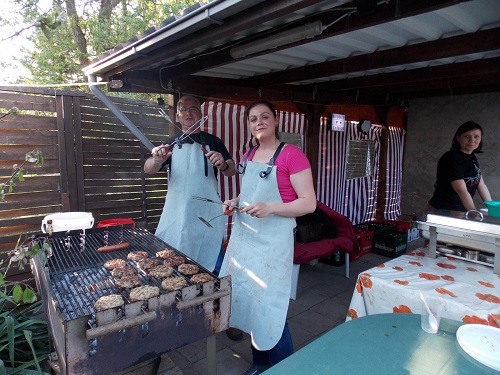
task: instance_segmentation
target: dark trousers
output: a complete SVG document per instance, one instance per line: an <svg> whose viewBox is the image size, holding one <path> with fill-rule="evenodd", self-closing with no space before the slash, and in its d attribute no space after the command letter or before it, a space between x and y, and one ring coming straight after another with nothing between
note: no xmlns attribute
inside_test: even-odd
<svg viewBox="0 0 500 375"><path fill-rule="evenodd" d="M252 346L253 359L253 363L257 365L274 365L292 354L293 354L293 344L287 321L285 323L284 329L281 337L276 346L269 350L265 351L260 351L256 349Z"/></svg>

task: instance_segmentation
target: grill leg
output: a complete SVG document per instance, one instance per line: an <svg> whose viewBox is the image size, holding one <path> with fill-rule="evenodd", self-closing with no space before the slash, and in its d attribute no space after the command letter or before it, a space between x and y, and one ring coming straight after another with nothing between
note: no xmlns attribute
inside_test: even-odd
<svg viewBox="0 0 500 375"><path fill-rule="evenodd" d="M214 335L210 335L212 336L207 337L207 357L208 371L208 375L216 375L217 371L216 366L216 336Z"/></svg>
<svg viewBox="0 0 500 375"><path fill-rule="evenodd" d="M161 361L161 356L158 356L155 360L153 368L152 375L157 375Z"/></svg>

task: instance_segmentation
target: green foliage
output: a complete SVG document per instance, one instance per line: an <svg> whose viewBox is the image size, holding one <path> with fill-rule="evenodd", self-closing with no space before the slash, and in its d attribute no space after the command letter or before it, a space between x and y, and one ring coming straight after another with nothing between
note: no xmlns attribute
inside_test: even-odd
<svg viewBox="0 0 500 375"><path fill-rule="evenodd" d="M22 82L43 84L56 83L70 83L86 81L81 69L91 61L105 52L141 34L151 26L158 25L171 15L181 14L184 9L198 2L208 2L208 0L156 0L112 0L104 2L100 0L78 0L54 1L52 10L44 14L39 7L40 0L10 0L19 10L15 17L20 24L37 26L29 38L33 43L34 48L25 48L21 51L23 56L18 60L32 73L33 79L23 78ZM16 20L2 20L6 23L15 24Z"/></svg>
<svg viewBox="0 0 500 375"><path fill-rule="evenodd" d="M46 367L46 363L50 353L50 345L48 329L46 322L36 319L35 315L41 306L41 302L37 300L36 292L29 286L22 283L14 283L5 281L7 274L12 264L17 262L21 269L32 258L38 254L45 260L46 254L50 254L50 246L47 239L43 238L31 238L25 241L19 240L15 248L11 253L7 265L0 269L0 374L51 374L42 369L41 364ZM0 266L4 265L2 260Z"/></svg>
<svg viewBox="0 0 500 375"><path fill-rule="evenodd" d="M51 374L42 370L40 363L45 363L50 353L50 346L48 329L46 323L33 317L33 313L42 305L37 299L35 292L31 287L22 283L14 283L5 281L7 274L12 264L17 263L19 269L23 269L30 259L39 254L43 257L51 253L50 244L46 238L32 238L24 240L20 237L14 249L9 253L8 262L4 266L4 260L0 261L0 370L0 374ZM25 161L19 166L14 164L14 171L11 177L4 183L0 185L0 201L4 200L6 187L12 192L15 180L24 181L23 166L27 163L32 163L39 166L43 165L43 157L40 151L32 151L25 154ZM14 107L8 114L17 114L18 109Z"/></svg>
<svg viewBox="0 0 500 375"><path fill-rule="evenodd" d="M14 170L12 174L9 179L5 182L0 184L0 203L5 201L5 195L8 193L12 193L14 188L16 180L24 181L24 165L27 163L31 163L37 166L43 165L43 157L41 152L33 150L25 154L25 161L20 165L14 164L13 168ZM6 187L9 191L5 192ZM16 108L17 112L19 110Z"/></svg>
<svg viewBox="0 0 500 375"><path fill-rule="evenodd" d="M26 243L16 246L6 267L1 270L0 277L0 359L0 374L50 374L42 370L41 363L45 366L50 353L50 346L48 328L45 322L35 318L35 314L42 304L37 299L35 292L31 287L22 283L7 282L5 278L12 263L25 264L28 258L40 254L44 259L46 249L50 248L46 239L40 239L31 239Z"/></svg>
<svg viewBox="0 0 500 375"><path fill-rule="evenodd" d="M34 318L34 313L41 307L41 302L36 300L35 292L28 286L24 288L19 284L14 284L4 283L3 276L0 280L0 356L0 374L51 374L42 370L41 362L46 367L44 363L49 358L50 348L49 335L47 325L44 321Z"/></svg>

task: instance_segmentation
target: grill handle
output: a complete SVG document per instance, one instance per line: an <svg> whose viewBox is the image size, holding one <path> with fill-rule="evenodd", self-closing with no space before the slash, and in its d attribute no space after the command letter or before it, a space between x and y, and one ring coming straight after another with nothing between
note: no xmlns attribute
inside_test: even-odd
<svg viewBox="0 0 500 375"><path fill-rule="evenodd" d="M191 300L187 301L181 301L177 302L176 306L178 310L186 309L191 307L200 305L207 302L210 302L223 297L231 294L231 289L224 289L205 296L197 297Z"/></svg>
<svg viewBox="0 0 500 375"><path fill-rule="evenodd" d="M89 340L114 333L124 329L133 327L138 325L143 324L156 319L157 315L155 311L152 311L139 315L135 317L129 318L112 323L107 325L94 328L90 329L86 331L86 336L87 340Z"/></svg>

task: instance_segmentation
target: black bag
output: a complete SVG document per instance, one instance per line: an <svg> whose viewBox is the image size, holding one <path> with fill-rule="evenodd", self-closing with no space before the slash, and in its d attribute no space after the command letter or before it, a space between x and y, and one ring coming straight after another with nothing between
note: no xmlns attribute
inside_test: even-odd
<svg viewBox="0 0 500 375"><path fill-rule="evenodd" d="M298 242L303 243L307 243L317 241L322 239L323 227L323 223L311 223L313 224L297 225L296 238Z"/></svg>
<svg viewBox="0 0 500 375"><path fill-rule="evenodd" d="M301 216L296 218L297 227L296 236L296 240L301 243L307 243L329 238L337 238L337 228L331 221L327 214L322 211L318 206L316 210L312 213Z"/></svg>

